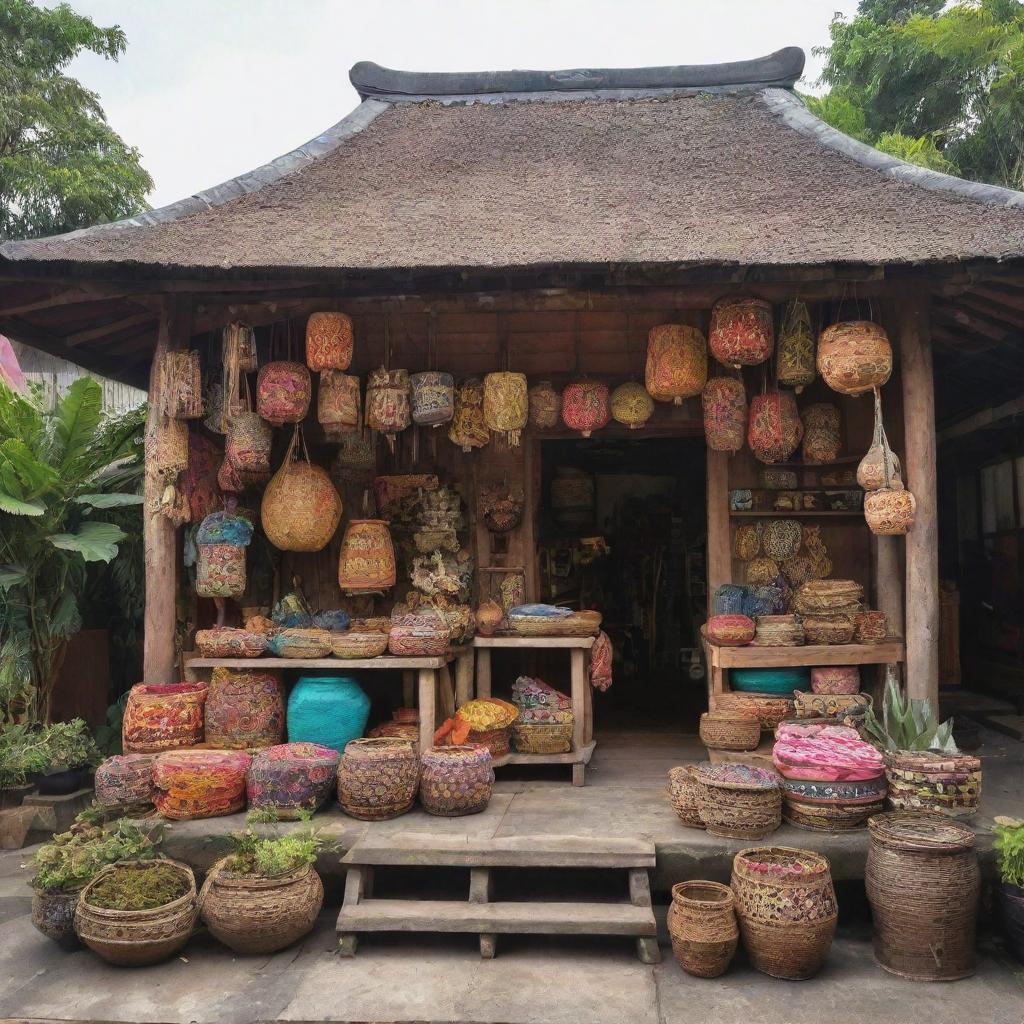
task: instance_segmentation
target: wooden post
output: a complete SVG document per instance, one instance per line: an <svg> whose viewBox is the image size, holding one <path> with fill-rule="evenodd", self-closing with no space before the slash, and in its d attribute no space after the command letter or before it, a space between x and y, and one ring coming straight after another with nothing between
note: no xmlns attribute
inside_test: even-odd
<svg viewBox="0 0 1024 1024"><path fill-rule="evenodd" d="M938 658L939 603L936 450L933 371L927 294L914 290L898 301L897 310L904 412L904 432L906 485L916 498L916 520L906 538L906 596L905 605L907 692L910 697L931 699L937 711L939 673Z"/></svg>
<svg viewBox="0 0 1024 1024"><path fill-rule="evenodd" d="M708 614L711 614L713 595L718 587L731 581L731 551L729 509L729 485L728 481L729 453L707 449L706 489L707 515L707 566Z"/></svg>
<svg viewBox="0 0 1024 1024"><path fill-rule="evenodd" d="M886 536L873 536L872 552L873 556L873 575L875 583L874 607L886 614L889 635L904 636L904 579L900 557L900 546L898 538Z"/></svg>
<svg viewBox="0 0 1024 1024"><path fill-rule="evenodd" d="M169 683L177 680L175 642L177 569L177 532L175 526L164 516L155 511L160 501L162 484L147 461L144 476L144 511L143 534L146 589L144 620L144 682L152 684ZM191 298L185 294L164 297L157 340L150 373L149 406L146 427L147 442L154 437L159 424L160 411L158 407L159 369L164 353L188 343L191 325Z"/></svg>

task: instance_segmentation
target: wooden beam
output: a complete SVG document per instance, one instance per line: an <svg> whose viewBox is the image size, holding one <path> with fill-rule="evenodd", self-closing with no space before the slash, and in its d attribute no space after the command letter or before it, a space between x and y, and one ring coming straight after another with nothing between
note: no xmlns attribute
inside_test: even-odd
<svg viewBox="0 0 1024 1024"><path fill-rule="evenodd" d="M904 465L907 486L917 500L916 522L906 537L906 600L907 693L910 697L931 699L937 709L939 676L938 649L939 611L937 482L934 384L927 295L915 289L897 301L896 310L900 350L904 413Z"/></svg>
<svg viewBox="0 0 1024 1024"><path fill-rule="evenodd" d="M177 570L177 530L169 520L157 511L163 484L147 460L144 477L144 553L146 586L144 621L144 682L151 684L169 683L177 680L175 641ZM189 296L166 296L150 373L149 408L146 426L147 449L157 432L161 415L157 398L160 361L165 353L188 343L191 324L191 301Z"/></svg>
<svg viewBox="0 0 1024 1024"><path fill-rule="evenodd" d="M146 312L131 315L120 319L67 335L65 339L69 346L74 347L143 325L150 324L154 321L154 313Z"/></svg>
<svg viewBox="0 0 1024 1024"><path fill-rule="evenodd" d="M707 503L707 566L708 614L711 615L714 592L718 587L731 581L731 548L729 506L729 453L716 451L708 448L707 455L706 499Z"/></svg>
<svg viewBox="0 0 1024 1024"><path fill-rule="evenodd" d="M1024 311L1024 292L1013 291L986 285L984 286L975 286L970 289L970 294L983 298L1018 311Z"/></svg>
<svg viewBox="0 0 1024 1024"><path fill-rule="evenodd" d="M956 299L956 305L970 312L986 316L991 320L1010 325L1011 328L1019 329L1024 328L1024 311L1016 311L1009 307L991 300L987 301L981 298L976 298L970 293L966 293Z"/></svg>
<svg viewBox="0 0 1024 1024"><path fill-rule="evenodd" d="M941 321L971 333L981 335L999 344L1006 339L1009 333L1006 327L976 314L971 314L964 310L936 305L934 309L935 316Z"/></svg>

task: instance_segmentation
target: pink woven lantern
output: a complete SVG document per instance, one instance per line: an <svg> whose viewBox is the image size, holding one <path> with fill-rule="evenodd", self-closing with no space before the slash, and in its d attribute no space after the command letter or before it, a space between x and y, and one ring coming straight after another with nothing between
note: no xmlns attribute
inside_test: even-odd
<svg viewBox="0 0 1024 1024"><path fill-rule="evenodd" d="M742 298L724 298L715 303L712 309L709 337L709 346L714 357L721 363L736 367L743 365L758 365L770 357L774 347L773 315L770 303L759 299L746 297Z"/></svg>
<svg viewBox="0 0 1024 1024"><path fill-rule="evenodd" d="M592 432L605 426L608 422L610 414L609 405L609 391L607 385L600 382L589 380L582 380L567 386L562 395L562 419L566 426L581 433L583 437L590 437Z"/></svg>
<svg viewBox="0 0 1024 1024"><path fill-rule="evenodd" d="M803 436L803 427L794 397L791 392L774 390L757 396L751 401L748 431L748 443L756 458L763 463L770 464L784 461L792 456L797 449Z"/></svg>
<svg viewBox="0 0 1024 1024"><path fill-rule="evenodd" d="M748 415L745 389L742 380L729 377L716 377L708 380L702 395L703 420L707 447L716 451L737 452L743 447Z"/></svg>

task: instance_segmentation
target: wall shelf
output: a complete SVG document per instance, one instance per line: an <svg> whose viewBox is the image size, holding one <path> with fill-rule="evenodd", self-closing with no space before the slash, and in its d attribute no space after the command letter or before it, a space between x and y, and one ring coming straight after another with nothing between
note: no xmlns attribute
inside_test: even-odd
<svg viewBox="0 0 1024 1024"><path fill-rule="evenodd" d="M839 511L824 510L820 511L803 510L795 511L781 510L777 511L736 511L730 512L730 518L828 518L832 517L841 518L864 518L863 510Z"/></svg>

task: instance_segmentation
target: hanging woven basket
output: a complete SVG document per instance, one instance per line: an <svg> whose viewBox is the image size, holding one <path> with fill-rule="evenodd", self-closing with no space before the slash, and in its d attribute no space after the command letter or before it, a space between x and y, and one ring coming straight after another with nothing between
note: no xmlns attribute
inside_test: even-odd
<svg viewBox="0 0 1024 1024"><path fill-rule="evenodd" d="M818 371L829 387L842 394L859 395L888 381L892 372L893 358L892 348L885 329L876 323L862 320L836 323L824 330L819 341L817 356Z"/></svg>
<svg viewBox="0 0 1024 1024"><path fill-rule="evenodd" d="M455 393L454 413L448 432L449 440L460 447L464 452L483 447L489 443L490 435L483 413L484 390L482 381L478 378L467 378Z"/></svg>
<svg viewBox="0 0 1024 1024"><path fill-rule="evenodd" d="M327 471L310 463L304 440L302 446L304 458L298 456L297 446L301 436L301 428L296 428L283 463L266 487L261 506L261 520L266 538L280 550L310 552L319 551L328 544L336 530L342 516L342 501Z"/></svg>
<svg viewBox="0 0 1024 1024"><path fill-rule="evenodd" d="M560 418L561 402L561 396L553 387L550 381L544 380L530 388L528 394L528 422L530 427L537 430L549 430L557 426Z"/></svg>
<svg viewBox="0 0 1024 1024"><path fill-rule="evenodd" d="M450 373L435 371L425 371L411 375L412 398L411 413L413 422L418 425L438 427L450 421L454 414L454 378Z"/></svg>
<svg viewBox="0 0 1024 1024"><path fill-rule="evenodd" d="M384 434L393 452L397 434L405 430L411 423L410 382L409 373L405 369L389 370L382 367L370 374L367 385L366 404L366 422L368 427Z"/></svg>
<svg viewBox="0 0 1024 1024"><path fill-rule="evenodd" d="M170 482L187 469L189 460L189 430L187 422L170 418L163 415L156 417L152 428L147 427L144 444L146 464L152 468L154 473L164 480Z"/></svg>
<svg viewBox="0 0 1024 1024"><path fill-rule="evenodd" d="M708 380L702 394L703 422L707 446L714 451L736 452L743 448L748 416L745 388L741 379L728 377L716 377Z"/></svg>
<svg viewBox="0 0 1024 1024"><path fill-rule="evenodd" d="M709 336L709 345L712 355L721 363L735 367L760 364L770 357L774 347L773 313L771 304L759 298L721 298L712 308Z"/></svg>
<svg viewBox="0 0 1024 1024"><path fill-rule="evenodd" d="M257 378L257 412L265 419L276 426L299 422L305 418L309 408L312 388L309 370L304 364L291 361L277 361L266 364L260 368Z"/></svg>
<svg viewBox="0 0 1024 1024"><path fill-rule="evenodd" d="M788 460L796 451L803 436L803 428L793 395L788 392L773 390L757 396L751 401L748 431L748 444L757 459L763 463L770 464Z"/></svg>
<svg viewBox="0 0 1024 1024"><path fill-rule="evenodd" d="M310 315L306 329L306 364L311 371L318 372L330 370L339 371L347 370L351 363L354 343L352 321L346 314L337 312L318 312Z"/></svg>
<svg viewBox="0 0 1024 1024"><path fill-rule="evenodd" d="M489 430L505 434L507 443L512 447L519 446L521 430L527 425L529 408L527 379L524 374L511 372L488 373L484 379L483 416Z"/></svg>
<svg viewBox="0 0 1024 1024"><path fill-rule="evenodd" d="M783 317L777 348L777 379L779 384L793 387L798 394L815 380L816 374L814 335L808 309L804 301L794 300L787 304Z"/></svg>
<svg viewBox="0 0 1024 1024"><path fill-rule="evenodd" d="M319 376L317 410L318 420L326 429L355 429L361 424L361 404L360 381L358 377L335 370L323 370Z"/></svg>
<svg viewBox="0 0 1024 1024"><path fill-rule="evenodd" d="M901 469L899 460L889 446L883 422L880 389L874 388L874 429L872 445L859 464L856 475L858 484L867 491L873 491L887 486L894 489L902 489Z"/></svg>
<svg viewBox="0 0 1024 1024"><path fill-rule="evenodd" d="M839 457L842 446L841 429L841 414L838 406L828 403L818 403L805 408L802 416L803 430L803 457L805 462L831 463L836 461Z"/></svg>
<svg viewBox="0 0 1024 1024"><path fill-rule="evenodd" d="M165 352L160 370L161 406L164 415L179 420L203 418L204 406L199 352L194 350L175 350Z"/></svg>
<svg viewBox="0 0 1024 1024"><path fill-rule="evenodd" d="M612 418L632 430L639 429L650 419L654 411L654 401L646 389L637 382L627 382L620 385L612 392L610 402Z"/></svg>
<svg viewBox="0 0 1024 1024"><path fill-rule="evenodd" d="M571 429L579 431L583 437L590 437L593 431L604 427L608 422L610 413L608 387L603 383L590 380L581 380L566 386L562 396L562 418L565 425Z"/></svg>
<svg viewBox="0 0 1024 1024"><path fill-rule="evenodd" d="M894 536L905 535L914 524L916 512L916 501L912 493L905 489L899 477L899 463L889 446L882 419L881 401L879 389L874 387L875 422L875 442L881 450L876 454L873 445L858 469L858 479L863 475L872 484L881 476L881 485L866 494L864 500L864 514L869 527L875 535Z"/></svg>
<svg viewBox="0 0 1024 1024"><path fill-rule="evenodd" d="M708 370L707 345L703 334L698 328L680 324L666 324L653 327L649 333L645 371L645 386L654 400L681 404L684 399L700 394L706 383Z"/></svg>
<svg viewBox="0 0 1024 1024"><path fill-rule="evenodd" d="M340 588L350 595L379 593L395 585L397 573L394 549L387 523L382 520L351 520L346 528L339 556L338 583Z"/></svg>

